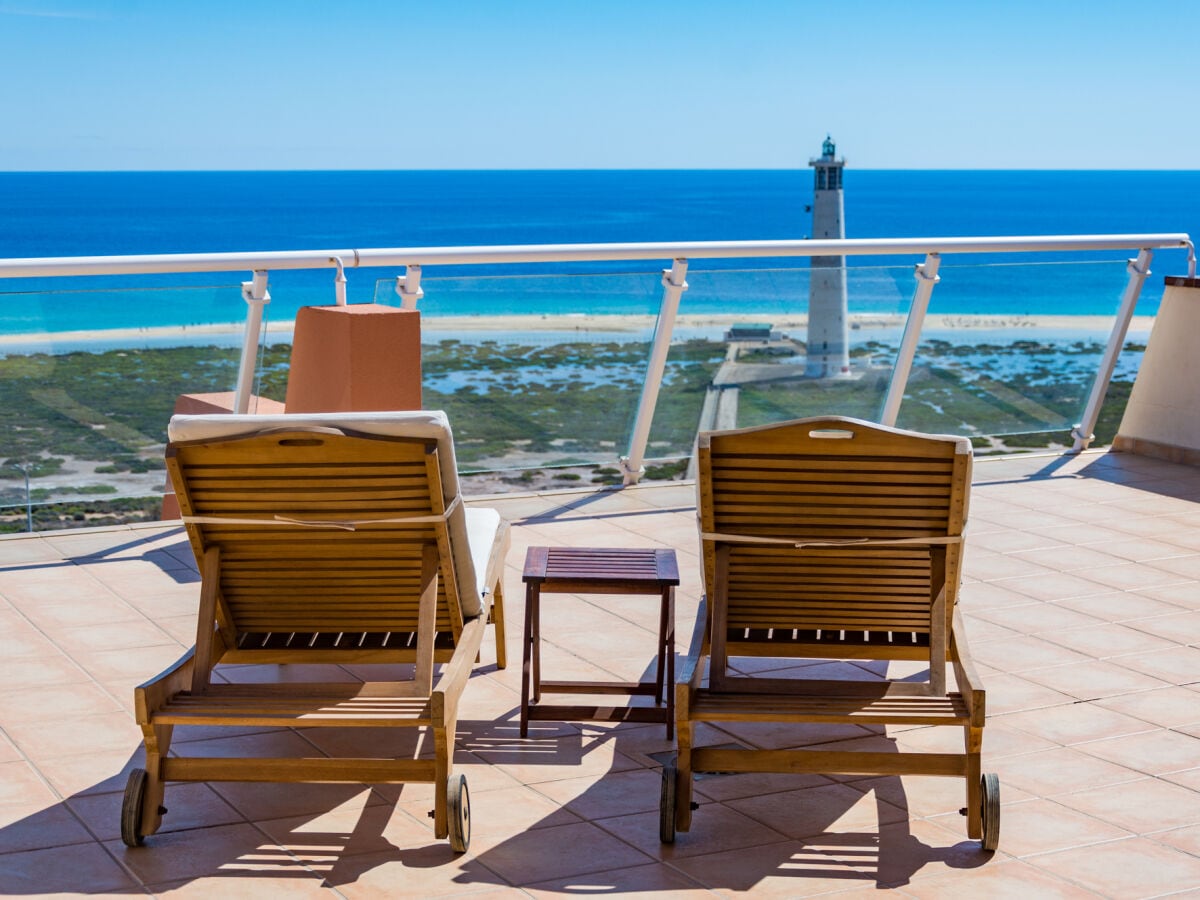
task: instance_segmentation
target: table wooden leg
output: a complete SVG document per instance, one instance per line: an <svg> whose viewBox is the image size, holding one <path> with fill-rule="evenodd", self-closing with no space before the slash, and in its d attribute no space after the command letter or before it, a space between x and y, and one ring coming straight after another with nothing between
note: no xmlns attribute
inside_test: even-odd
<svg viewBox="0 0 1200 900"><path fill-rule="evenodd" d="M536 603L536 595L535 586L531 584L526 586L526 597L522 649L521 703L520 708L520 735L523 739L528 733L530 684L533 640L533 620Z"/></svg>
<svg viewBox="0 0 1200 900"><path fill-rule="evenodd" d="M664 605L667 611L666 616L667 623L664 652L666 659L666 692L667 712L666 735L668 741L674 738L675 716L675 588L671 587L667 590Z"/></svg>

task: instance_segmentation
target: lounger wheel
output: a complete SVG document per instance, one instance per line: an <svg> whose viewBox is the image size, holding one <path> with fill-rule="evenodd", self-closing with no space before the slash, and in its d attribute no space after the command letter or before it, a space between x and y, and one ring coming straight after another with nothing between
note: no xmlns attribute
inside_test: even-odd
<svg viewBox="0 0 1200 900"><path fill-rule="evenodd" d="M470 841L471 833L470 800L465 776L460 774L450 778L447 784L447 806L449 841L452 849L457 853L467 852Z"/></svg>
<svg viewBox="0 0 1200 900"><path fill-rule="evenodd" d="M986 851L993 851L997 849L1000 829L1000 790L998 776L994 773L985 773L981 779L981 809L982 831L982 848Z"/></svg>
<svg viewBox="0 0 1200 900"><path fill-rule="evenodd" d="M143 845L145 839L141 833L142 815L145 792L148 781L148 773L143 768L134 768L129 774L122 803L121 814L121 836L124 843L131 848Z"/></svg>
<svg viewBox="0 0 1200 900"><path fill-rule="evenodd" d="M660 841L667 844L674 843L676 832L676 804L678 780L678 774L676 766L671 762L663 766L660 799Z"/></svg>

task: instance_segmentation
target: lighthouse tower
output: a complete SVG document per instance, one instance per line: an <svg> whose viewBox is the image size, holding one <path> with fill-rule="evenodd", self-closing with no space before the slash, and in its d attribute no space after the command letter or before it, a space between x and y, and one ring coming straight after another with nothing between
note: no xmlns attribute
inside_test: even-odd
<svg viewBox="0 0 1200 900"><path fill-rule="evenodd" d="M820 378L842 376L849 372L846 273L844 256L811 257L806 367L806 376ZM812 208L812 239L841 239L845 237L843 197L843 171L845 159L836 159L835 144L828 135L823 144L821 157L810 160L809 164L814 167L814 200Z"/></svg>

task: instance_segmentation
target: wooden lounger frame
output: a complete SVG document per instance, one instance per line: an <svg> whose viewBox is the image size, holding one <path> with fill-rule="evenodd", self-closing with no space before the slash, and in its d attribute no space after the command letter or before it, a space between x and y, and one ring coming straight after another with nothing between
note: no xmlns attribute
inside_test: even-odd
<svg viewBox="0 0 1200 900"><path fill-rule="evenodd" d="M986 695L969 657L960 614L956 611L972 459L969 440L916 434L840 417L824 417L728 432L703 433L698 439L698 507L706 590L689 653L676 681L677 771L664 770L661 836L665 842L691 827L693 772L797 772L856 775L925 774L966 778L967 833L993 850L998 832L998 785L980 771ZM831 722L870 725L946 725L964 729L963 754L836 750L737 750L694 747L695 725L700 722ZM929 667L926 681L847 681L747 676L737 673L738 657L762 657L924 661ZM948 691L948 665L955 687Z"/></svg>
<svg viewBox="0 0 1200 900"><path fill-rule="evenodd" d="M444 502L436 441L301 427L267 434L169 444L166 459L202 578L196 647L170 669L135 690L136 717L145 737L147 774L136 836L152 835L160 826L165 781L431 782L435 784L434 834L443 839L450 828L447 799L459 698L478 656L487 621L495 621L497 664L505 667L502 573L508 542L507 526L501 523L490 554L481 614L464 617L452 555L469 549L453 546L446 519L460 501ZM421 727L433 732L434 759L208 758L167 756L175 725L260 726ZM411 681L230 684L213 675L216 664L413 664ZM435 664L446 664L435 678Z"/></svg>

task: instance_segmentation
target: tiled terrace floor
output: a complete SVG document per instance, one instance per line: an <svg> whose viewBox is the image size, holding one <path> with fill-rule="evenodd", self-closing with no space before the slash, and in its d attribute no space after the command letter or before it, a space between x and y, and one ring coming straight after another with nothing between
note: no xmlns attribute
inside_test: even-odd
<svg viewBox="0 0 1200 900"><path fill-rule="evenodd" d="M702 804L691 831L666 848L657 840L658 763L651 755L668 749L661 726L534 724L527 742L516 736L520 662L498 672L489 647L465 694L456 760L472 784L474 829L471 851L460 858L431 836L429 787L169 785L164 830L133 851L119 841L118 810L126 770L141 763L140 736L130 713L132 687L174 660L193 638L198 582L181 531L168 526L55 533L0 541L0 894L104 893L113 894L428 896L664 895L868 896L885 887L904 897L1108 897L1200 895L1200 470L1123 455L1088 454L1077 458L1026 457L978 462L962 606L989 695L984 765L1000 773L1004 803L1000 851L988 856L964 838L961 780L710 775L697 783ZM683 571L677 627L685 644L700 593L691 487L648 487L618 492L499 499L494 503L516 526L507 572L511 660L519 661L522 559L529 544L674 546ZM647 664L656 624L654 601L555 596L544 614L546 674L636 678ZM322 753L364 736L248 729L237 735L194 734L208 752ZM787 741L776 729L745 729L707 733L708 740L778 746ZM896 747L929 748L939 736L920 728L895 732ZM857 726L808 736L819 741L880 741Z"/></svg>

